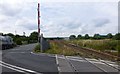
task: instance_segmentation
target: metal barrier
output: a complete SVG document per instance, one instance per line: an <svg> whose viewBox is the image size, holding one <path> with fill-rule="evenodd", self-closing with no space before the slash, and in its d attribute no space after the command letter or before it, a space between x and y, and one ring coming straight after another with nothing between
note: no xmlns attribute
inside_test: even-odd
<svg viewBox="0 0 120 74"><path fill-rule="evenodd" d="M43 36L43 34L41 34L40 41L41 49L40 47L41 51L42 53L45 49L46 50L50 48L50 44Z"/></svg>

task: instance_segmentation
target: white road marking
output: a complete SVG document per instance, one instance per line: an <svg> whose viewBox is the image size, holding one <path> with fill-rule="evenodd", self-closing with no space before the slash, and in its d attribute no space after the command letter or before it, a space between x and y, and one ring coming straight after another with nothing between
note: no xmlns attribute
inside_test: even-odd
<svg viewBox="0 0 120 74"><path fill-rule="evenodd" d="M118 64L114 62L102 60L100 58L99 61L106 63L113 66L118 66Z"/></svg>
<svg viewBox="0 0 120 74"><path fill-rule="evenodd" d="M40 55L45 56L46 55L50 57L55 57L55 54L51 54L43 53L37 54L33 52L29 52L34 55L38 55L39 56Z"/></svg>
<svg viewBox="0 0 120 74"><path fill-rule="evenodd" d="M108 61L110 62L102 60L101 60L98 60L102 62L107 66L110 66L118 70L119 70L120 70L120 69L118 69L118 65L116 63L112 62Z"/></svg>
<svg viewBox="0 0 120 74"><path fill-rule="evenodd" d="M8 52L11 53L28 53L26 52Z"/></svg>
<svg viewBox="0 0 120 74"><path fill-rule="evenodd" d="M63 56L65 59L71 66L76 73L77 71L77 69L75 67L70 61L67 56Z"/></svg>
<svg viewBox="0 0 120 74"><path fill-rule="evenodd" d="M18 69L29 72L34 73L40 74L42 73L38 73L38 72L27 69L23 68L13 65L0 61L0 63L4 64L11 67ZM17 70L16 69L16 71L17 71Z"/></svg>
<svg viewBox="0 0 120 74"><path fill-rule="evenodd" d="M81 57L77 56L67 56L68 58L77 59L83 59Z"/></svg>
<svg viewBox="0 0 120 74"><path fill-rule="evenodd" d="M99 67L92 62L87 58L84 59L87 61L98 68L104 72L108 72L107 71L103 69L100 67Z"/></svg>
<svg viewBox="0 0 120 74"><path fill-rule="evenodd" d="M88 62L84 60L80 57L76 56L75 56L65 56L70 60L82 62ZM96 59L91 59L85 58L87 59L93 63L101 64L105 64ZM31 52L30 51L31 54L38 55L46 55L52 57L56 57L56 56L49 54L43 53L38 54ZM64 59L66 59L62 56L59 56L58 58L58 55L57 58ZM54 54L56 55L58 54Z"/></svg>
<svg viewBox="0 0 120 74"><path fill-rule="evenodd" d="M20 49L12 49L13 51L16 50L22 50Z"/></svg>
<svg viewBox="0 0 120 74"><path fill-rule="evenodd" d="M65 56L70 60L82 62L88 62L86 60L82 59L81 60L81 56L79 60L79 57L75 57L71 56L72 57L69 56ZM90 59L86 58L87 59L93 63L101 64L105 64L103 63L98 60L94 59Z"/></svg>
<svg viewBox="0 0 120 74"><path fill-rule="evenodd" d="M56 62L59 73L60 71L60 70L58 58L57 53L56 56Z"/></svg>
<svg viewBox="0 0 120 74"><path fill-rule="evenodd" d="M24 71L13 68L2 64L0 64L2 66L10 69L18 72L25 73L27 72L24 72Z"/></svg>

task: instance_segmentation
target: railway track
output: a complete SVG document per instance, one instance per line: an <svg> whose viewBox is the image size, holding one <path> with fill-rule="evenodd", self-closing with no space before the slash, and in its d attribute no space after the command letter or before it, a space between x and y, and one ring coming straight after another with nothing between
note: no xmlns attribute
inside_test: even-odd
<svg viewBox="0 0 120 74"><path fill-rule="evenodd" d="M84 58L81 58L85 61L87 62L85 63L89 63L89 64L97 69L99 69L100 72L96 72L97 73L104 74L117 74L117 70L116 72L110 72L101 67L98 66L94 63ZM72 68L74 72L74 74L80 74L85 72L80 72L76 67L71 61L71 59L70 59L66 56L64 56L65 60L69 63ZM95 73L95 72L89 72L91 73ZM110 65L109 67L111 68Z"/></svg>
<svg viewBox="0 0 120 74"><path fill-rule="evenodd" d="M57 43L61 46L71 47L72 48L76 50L77 49L81 50L82 52L86 52L87 50L88 49L85 50L81 48L77 47L79 46L67 44L62 41L55 41L55 43ZM100 67L94 63L89 60L85 58L81 57L83 60L90 64L98 69L104 74L110 74L109 71L104 70L106 69ZM76 74L80 73L79 72L72 62L68 59L69 58L65 56L65 59L70 65L73 69L75 73ZM117 71L117 70L120 71L120 69L114 66L110 65L110 63L105 62L99 59L98 60L99 62L104 63L104 65L108 67L109 68L111 68ZM94 53L94 50L93 53L97 54L95 53L100 54L102 53L100 53L95 51ZM107 56L105 55L103 54L103 56ZM88 51L90 51L89 49ZM99 56L100 56L100 55L99 54ZM101 55L101 57L102 57L102 56Z"/></svg>
<svg viewBox="0 0 120 74"><path fill-rule="evenodd" d="M108 74L107 71L98 66L94 64L88 60L84 58L82 58L94 66L102 71L103 73Z"/></svg>
<svg viewBox="0 0 120 74"><path fill-rule="evenodd" d="M86 48L81 47L77 45L69 43L65 43L64 41L58 41L58 44L60 42L62 44L72 48L76 50L80 50L79 51L84 53L89 55L87 56L93 56L97 58L100 58L106 60L117 61L117 63L120 59L120 57L112 55L105 53L97 51L92 49Z"/></svg>
<svg viewBox="0 0 120 74"><path fill-rule="evenodd" d="M119 71L120 71L120 68L118 66L120 65L113 66L109 63L108 63L103 60L98 59L100 60L99 61L107 65L108 66L109 66Z"/></svg>
<svg viewBox="0 0 120 74"><path fill-rule="evenodd" d="M117 71L116 67L115 69L114 67L114 72L110 71L111 70L106 70L106 69L100 66L99 66L96 64L85 58L80 57L83 58L81 59L87 62L85 63L88 63L95 68L99 69L100 72L97 73L104 74L118 74ZM74 72L74 74L78 74L83 73L79 71L74 64L74 62L73 64L70 60L72 59L70 59L66 56L64 56L66 61L69 63L72 68ZM106 68L110 68L113 69L113 67L112 66L108 66L105 62L104 64L100 64L106 66ZM103 63L102 61L101 63ZM99 61L99 60L98 59L98 61Z"/></svg>
<svg viewBox="0 0 120 74"><path fill-rule="evenodd" d="M65 59L70 65L73 69L73 70L75 73L76 74L77 74L78 71L77 70L74 65L70 62L68 58L65 56Z"/></svg>

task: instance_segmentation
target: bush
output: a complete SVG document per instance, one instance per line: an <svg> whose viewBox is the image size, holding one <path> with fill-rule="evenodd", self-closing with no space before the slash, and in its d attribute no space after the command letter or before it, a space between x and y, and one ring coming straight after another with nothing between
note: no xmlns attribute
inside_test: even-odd
<svg viewBox="0 0 120 74"><path fill-rule="evenodd" d="M120 40L120 33L117 33L113 38L113 39Z"/></svg>
<svg viewBox="0 0 120 74"><path fill-rule="evenodd" d="M22 43L21 39L16 39L15 41L17 45L22 45Z"/></svg>
<svg viewBox="0 0 120 74"><path fill-rule="evenodd" d="M37 44L34 49L34 52L38 52L36 53L40 52L40 44Z"/></svg>
<svg viewBox="0 0 120 74"><path fill-rule="evenodd" d="M58 45L59 44L52 43L51 41L50 45L50 49L46 50L45 53L56 54L61 53L62 55L62 49L61 51Z"/></svg>

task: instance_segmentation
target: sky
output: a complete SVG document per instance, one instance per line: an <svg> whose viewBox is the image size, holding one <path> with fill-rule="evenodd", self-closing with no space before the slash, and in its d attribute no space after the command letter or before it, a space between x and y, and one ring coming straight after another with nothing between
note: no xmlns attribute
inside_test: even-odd
<svg viewBox="0 0 120 74"><path fill-rule="evenodd" d="M22 35L24 31L26 34L26 36L29 36L31 32L36 31L37 31L37 5L38 1L40 4L40 12L41 16L40 18L41 22L40 26L41 30L41 33L43 33L44 37L68 37L71 35L76 35L76 36L80 34L83 35L88 34L92 36L93 35L97 33L104 35L109 33L116 34L118 31L118 0L76 0L0 0L0 32L5 33L10 33Z"/></svg>

